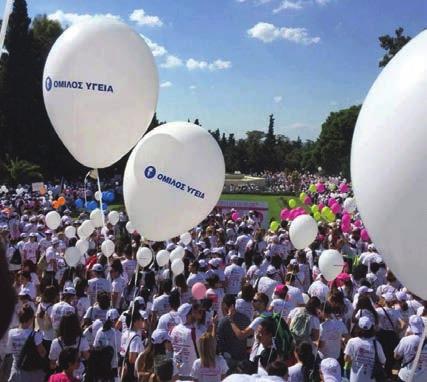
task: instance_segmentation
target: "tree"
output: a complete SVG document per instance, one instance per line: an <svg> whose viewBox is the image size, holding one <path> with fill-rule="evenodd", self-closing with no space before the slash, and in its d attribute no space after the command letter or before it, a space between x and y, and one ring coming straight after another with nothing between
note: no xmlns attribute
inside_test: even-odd
<svg viewBox="0 0 427 382"><path fill-rule="evenodd" d="M201 123L200 123L198 118L197 117L194 121L194 124L200 126L202 126Z"/></svg>
<svg viewBox="0 0 427 382"><path fill-rule="evenodd" d="M388 63L398 52L405 44L411 40L410 36L403 36L404 28L400 27L395 30L395 36L385 35L379 37L380 44L381 48L385 49L387 52L379 62L379 67L385 67Z"/></svg>
<svg viewBox="0 0 427 382"><path fill-rule="evenodd" d="M39 180L43 178L41 171L41 167L28 161L17 158L13 159L7 154L5 160L0 163L1 172L2 176L7 183L15 185L20 182L29 182L33 180Z"/></svg>

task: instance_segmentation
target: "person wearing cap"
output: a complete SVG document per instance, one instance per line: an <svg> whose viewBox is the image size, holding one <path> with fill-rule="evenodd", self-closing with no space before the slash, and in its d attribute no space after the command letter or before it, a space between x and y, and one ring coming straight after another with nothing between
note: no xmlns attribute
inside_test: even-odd
<svg viewBox="0 0 427 382"><path fill-rule="evenodd" d="M45 236L39 240L39 249L41 253L44 253L52 244L52 231L50 230L46 230L45 232Z"/></svg>
<svg viewBox="0 0 427 382"><path fill-rule="evenodd" d="M260 277L257 283L256 287L257 291L263 293L268 296L269 300L269 302L271 302L275 288L279 283L275 278L276 274L279 272L277 268L272 265L268 265L265 276Z"/></svg>
<svg viewBox="0 0 427 382"><path fill-rule="evenodd" d="M251 240L250 231L247 227L242 227L244 228L239 228L240 234L237 238L235 242L235 244L239 258L244 258L246 252L246 248L249 241Z"/></svg>
<svg viewBox="0 0 427 382"><path fill-rule="evenodd" d="M37 263L38 253L38 248L39 246L36 240L36 234L30 232L29 237L29 241L24 244L23 247L23 261L27 260L31 260L35 265Z"/></svg>
<svg viewBox="0 0 427 382"><path fill-rule="evenodd" d="M301 290L295 286L296 280L296 275L292 273L288 273L285 278L285 285L287 286L288 290L287 294L288 298L288 300L293 306L294 307L301 307L305 305L304 299Z"/></svg>
<svg viewBox="0 0 427 382"><path fill-rule="evenodd" d="M206 277L208 278L211 274L215 274L217 275L219 279L219 283L223 286L225 282L225 277L224 270L220 268L222 261L219 257L214 257L208 261L208 264L210 268L206 273Z"/></svg>
<svg viewBox="0 0 427 382"><path fill-rule="evenodd" d="M375 332L374 323L368 316L364 316L358 319L357 330L358 335L348 341L344 351L344 359L347 364L351 364L350 375L350 382L375 382L375 379L371 378L375 359L376 357L383 366L386 362L386 358L382 347L380 343L375 337Z"/></svg>
<svg viewBox="0 0 427 382"><path fill-rule="evenodd" d="M187 279L187 284L190 289L191 289L193 285L199 282L203 283L205 282L206 274L200 270L200 261L194 260L189 264L189 268L190 274Z"/></svg>
<svg viewBox="0 0 427 382"><path fill-rule="evenodd" d="M63 291L62 296L62 300L59 302L53 305L50 316L52 324L52 328L56 331L58 331L60 323L62 317L66 315L75 313L74 302L76 293L74 287L66 287Z"/></svg>
<svg viewBox="0 0 427 382"><path fill-rule="evenodd" d="M321 362L320 366L320 370L322 379L323 382L341 382L342 380L341 371L341 367L338 361L334 358L324 358Z"/></svg>
<svg viewBox="0 0 427 382"><path fill-rule="evenodd" d="M237 295L241 289L245 276L245 272L242 267L238 265L239 259L237 255L233 255L231 258L231 264L224 268L225 282L225 293L230 294Z"/></svg>
<svg viewBox="0 0 427 382"><path fill-rule="evenodd" d="M394 293L402 287L401 283L399 282L391 270L388 270L386 274L386 284L383 284L378 287L376 291L377 298L381 298L381 296L388 292Z"/></svg>
<svg viewBox="0 0 427 382"><path fill-rule="evenodd" d="M19 278L21 287L21 291L25 289L28 293L29 297L30 296L31 300L35 300L36 296L36 288L34 284L31 280L31 273L26 271L21 271L17 274L19 274Z"/></svg>
<svg viewBox="0 0 427 382"><path fill-rule="evenodd" d="M422 318L416 315L412 315L409 319L409 324L406 336L402 338L397 346L394 350L394 358L399 361L401 361L401 366L398 375L400 380L405 382L410 380L409 379L415 358L424 329L424 323ZM427 357L427 350L426 341L424 340L419 361L415 370L414 378L411 380L414 382L422 382L427 380L427 365L424 361Z"/></svg>
<svg viewBox="0 0 427 382"><path fill-rule="evenodd" d="M411 300L409 294L402 290L395 293L397 304L394 309L399 310L402 318L406 325L408 324L410 316L417 314L417 309L423 305L416 300L412 299Z"/></svg>
<svg viewBox="0 0 427 382"><path fill-rule="evenodd" d="M269 309L276 313L280 314L286 320L290 312L294 307L292 303L288 301L287 297L288 289L286 285L282 284L278 284L274 289L273 298L270 304Z"/></svg>
<svg viewBox="0 0 427 382"><path fill-rule="evenodd" d="M353 307L356 308L359 298L360 297L365 295L369 297L370 298L372 297L373 289L367 286L368 285L363 285L361 286L360 286L354 296L353 301ZM364 282L367 284L368 284L366 281Z"/></svg>
<svg viewBox="0 0 427 382"><path fill-rule="evenodd" d="M181 323L181 319L178 310L181 304L180 295L179 290L175 289L171 291L169 297L169 301L170 311L160 316L157 325L157 329L161 330L165 330L167 333L171 333L174 327Z"/></svg>
<svg viewBox="0 0 427 382"><path fill-rule="evenodd" d="M56 273L58 270L58 260L60 259L59 246L59 241L56 237L51 240L51 244L47 249L45 254L41 254L45 256L47 265L46 270L46 276L49 277L54 278Z"/></svg>
<svg viewBox="0 0 427 382"><path fill-rule="evenodd" d="M90 300L92 306L96 301L97 294L101 292L106 292L110 294L112 290L112 286L110 281L105 278L104 268L101 264L97 263L93 265L92 270L94 277L88 280L88 293Z"/></svg>
<svg viewBox="0 0 427 382"><path fill-rule="evenodd" d="M311 297L318 297L323 304L326 300L330 290L328 286L328 282L327 281L322 274L319 274L316 279L310 286L308 289L307 294Z"/></svg>
<svg viewBox="0 0 427 382"><path fill-rule="evenodd" d="M178 310L181 319L181 323L174 327L170 335L172 340L173 352L173 359L178 369L178 374L181 380L185 378L191 380L190 374L194 362L198 357L199 352L197 348L197 340L195 323L201 319L202 311L199 304L195 303L192 305L187 303L181 305Z"/></svg>
<svg viewBox="0 0 427 382"><path fill-rule="evenodd" d="M378 324L379 331L376 335L384 350L387 360L385 367L387 373L391 378L393 363L393 351L399 342L399 334L403 331L405 324L399 311L393 308L396 300L394 293L386 292L382 297L380 304L383 302L382 306L380 305L376 310L379 319Z"/></svg>
<svg viewBox="0 0 427 382"><path fill-rule="evenodd" d="M120 309L123 301L122 298L123 292L128 284L123 276L123 267L120 259L115 259L111 262L110 269L110 275L112 292L111 295L111 303L112 307L116 309Z"/></svg>

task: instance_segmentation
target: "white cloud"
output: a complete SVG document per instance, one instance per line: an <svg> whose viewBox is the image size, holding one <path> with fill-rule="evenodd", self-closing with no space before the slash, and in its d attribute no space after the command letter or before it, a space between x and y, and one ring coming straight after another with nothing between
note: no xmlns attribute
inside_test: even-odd
<svg viewBox="0 0 427 382"><path fill-rule="evenodd" d="M332 1L330 0L314 0L316 4L323 6L326 5Z"/></svg>
<svg viewBox="0 0 427 382"><path fill-rule="evenodd" d="M281 3L278 7L273 10L273 13L278 13L282 11L289 10L300 10L303 8L303 4L302 1L299 0L295 1L289 0L285 0L281 2Z"/></svg>
<svg viewBox="0 0 427 382"><path fill-rule="evenodd" d="M179 67L183 65L183 63L181 59L173 55L167 55L165 62L159 65L164 68L172 68Z"/></svg>
<svg viewBox="0 0 427 382"><path fill-rule="evenodd" d="M166 81L160 84L161 89L162 88L168 88L172 86L173 85L172 82L168 81Z"/></svg>
<svg viewBox="0 0 427 382"><path fill-rule="evenodd" d="M189 88L191 90L195 90L197 87L194 85L190 85Z"/></svg>
<svg viewBox="0 0 427 382"><path fill-rule="evenodd" d="M167 53L167 49L164 47L154 42L149 38L141 34L142 39L143 37L155 57L159 57L163 56Z"/></svg>
<svg viewBox="0 0 427 382"><path fill-rule="evenodd" d="M316 44L320 42L320 37L314 37L310 36L306 28L299 28L277 27L271 23L260 22L247 31L248 35L252 38L258 39L266 43L279 39L287 40L295 43L307 45Z"/></svg>
<svg viewBox="0 0 427 382"><path fill-rule="evenodd" d="M84 14L70 13L66 13L61 10L57 10L57 11L48 15L47 18L50 20L58 21L61 25L72 25L79 22L92 20L93 19L97 19L106 18L116 20L120 20L120 16L108 13L104 14Z"/></svg>
<svg viewBox="0 0 427 382"><path fill-rule="evenodd" d="M273 98L275 103L281 103L283 99L283 97L281 96L276 96Z"/></svg>
<svg viewBox="0 0 427 382"><path fill-rule="evenodd" d="M203 70L207 69L211 71L230 69L232 65L230 61L226 61L219 59L216 60L211 63L209 63L206 61L199 61L195 59L191 58L186 61L186 66L189 71L198 70Z"/></svg>
<svg viewBox="0 0 427 382"><path fill-rule="evenodd" d="M136 9L129 15L129 19L134 22L140 26L145 25L153 27L160 27L164 24L158 16L147 15L143 9Z"/></svg>

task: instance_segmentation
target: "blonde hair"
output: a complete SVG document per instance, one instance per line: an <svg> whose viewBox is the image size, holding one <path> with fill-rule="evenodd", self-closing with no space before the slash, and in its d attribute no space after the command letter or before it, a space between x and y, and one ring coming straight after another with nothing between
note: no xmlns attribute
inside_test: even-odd
<svg viewBox="0 0 427 382"><path fill-rule="evenodd" d="M202 367L215 367L216 351L216 341L214 337L210 332L206 332L200 337L199 342L199 349L201 364Z"/></svg>

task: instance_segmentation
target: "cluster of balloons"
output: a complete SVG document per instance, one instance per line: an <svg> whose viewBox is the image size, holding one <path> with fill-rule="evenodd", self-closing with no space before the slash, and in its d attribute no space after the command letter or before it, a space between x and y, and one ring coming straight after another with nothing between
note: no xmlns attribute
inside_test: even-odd
<svg viewBox="0 0 427 382"><path fill-rule="evenodd" d="M106 203L111 203L115 200L115 196L114 192L110 191L104 191L101 193L100 191L96 191L94 195L94 198L98 201L100 201L102 195L102 201Z"/></svg>
<svg viewBox="0 0 427 382"><path fill-rule="evenodd" d="M197 125L185 122L171 122L163 125L147 134L137 145L130 156L126 166L123 185L125 205L132 224L136 230L146 238L155 241L161 241L169 239L189 230L198 224L206 217L216 204L222 192L225 175L225 168L223 155L217 143L208 131Z"/></svg>
<svg viewBox="0 0 427 382"><path fill-rule="evenodd" d="M62 196L56 200L52 201L52 207L55 209L57 209L65 205L66 201L66 199Z"/></svg>

